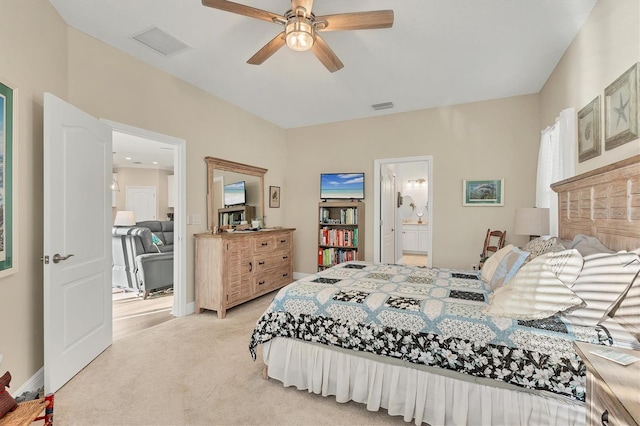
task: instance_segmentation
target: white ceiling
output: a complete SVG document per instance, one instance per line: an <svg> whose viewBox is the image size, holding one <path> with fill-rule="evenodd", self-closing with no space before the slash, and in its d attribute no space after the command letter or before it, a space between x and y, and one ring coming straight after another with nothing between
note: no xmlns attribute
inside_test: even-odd
<svg viewBox="0 0 640 426"><path fill-rule="evenodd" d="M295 52L283 47L259 67L245 62L283 28L279 25L206 7L198 0L50 0L65 21L71 26L283 128L291 128L540 92L543 85L592 9L597 0L321 0L316 0L312 9L316 16L346 12L392 9L395 15L394 25L390 29L326 32L321 35L344 64L344 69L330 74L311 52ZM186 44L190 49L167 58L133 40L132 36L155 26ZM237 0L244 4L283 15L291 7L288 0ZM371 104L393 102L395 108L379 111L372 110Z"/></svg>

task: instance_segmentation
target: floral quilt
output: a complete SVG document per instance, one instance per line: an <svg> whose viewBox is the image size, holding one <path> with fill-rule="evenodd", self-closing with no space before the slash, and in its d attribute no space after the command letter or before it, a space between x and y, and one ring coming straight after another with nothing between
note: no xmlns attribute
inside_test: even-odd
<svg viewBox="0 0 640 426"><path fill-rule="evenodd" d="M452 370L478 377L485 377L531 389L545 390L584 402L586 367L573 348L573 340L606 345L611 344L605 330L599 327L582 327L566 323L558 316L532 321L486 316L484 311L489 301L490 289L477 272L438 268L426 268L364 262L347 262L306 277L281 289L270 306L258 321L251 338L249 349L255 361L255 347L275 337L292 338L397 358L409 362Z"/></svg>

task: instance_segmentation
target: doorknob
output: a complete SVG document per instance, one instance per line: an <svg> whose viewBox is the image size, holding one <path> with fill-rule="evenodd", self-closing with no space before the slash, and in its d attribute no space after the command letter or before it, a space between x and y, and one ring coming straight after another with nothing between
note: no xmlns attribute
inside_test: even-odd
<svg viewBox="0 0 640 426"><path fill-rule="evenodd" d="M58 263L63 260L66 260L72 256L75 256L72 254L70 254L66 256L61 256L60 254L56 253L53 257L53 261L54 263Z"/></svg>

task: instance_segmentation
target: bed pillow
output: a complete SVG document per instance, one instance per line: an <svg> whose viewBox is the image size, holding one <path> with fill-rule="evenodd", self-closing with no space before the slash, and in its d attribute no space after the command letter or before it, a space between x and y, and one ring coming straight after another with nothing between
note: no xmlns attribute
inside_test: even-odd
<svg viewBox="0 0 640 426"><path fill-rule="evenodd" d="M512 279L493 293L490 303L485 313L491 316L507 317L524 320L535 320L549 317L561 312L583 305L583 301L568 287L566 283L575 281L578 276L582 266L582 256L575 250L567 250L559 253L551 252L538 256L528 263L521 267Z"/></svg>
<svg viewBox="0 0 640 426"><path fill-rule="evenodd" d="M529 255L529 252L523 251L516 247L513 247L499 262L494 274L489 282L491 290L494 291L506 284L517 272L524 263Z"/></svg>
<svg viewBox="0 0 640 426"><path fill-rule="evenodd" d="M612 319L634 337L640 343L640 270L636 275L631 283L623 292L620 296L610 307L607 311L605 317L598 323L602 326L608 317Z"/></svg>
<svg viewBox="0 0 640 426"><path fill-rule="evenodd" d="M510 252L515 246L512 244L508 244L508 245L499 250L491 256L485 260L482 266L481 272L481 276L484 281L490 282L493 276L498 265L504 256Z"/></svg>
<svg viewBox="0 0 640 426"><path fill-rule="evenodd" d="M571 288L587 305L570 313L564 313L565 319L574 324L586 326L597 326L612 306L632 282L640 269L640 255L630 252L611 253L602 253L585 256L582 271Z"/></svg>
<svg viewBox="0 0 640 426"><path fill-rule="evenodd" d="M575 248L584 256L601 253L607 253L611 254L616 252L604 246L596 237L581 234L577 234L571 244L570 248Z"/></svg>
<svg viewBox="0 0 640 426"><path fill-rule="evenodd" d="M566 247L562 245L557 237L553 237L548 239L543 239L539 237L529 242L521 249L530 253L528 260L531 260L538 256L548 252L553 252L562 251L566 249Z"/></svg>

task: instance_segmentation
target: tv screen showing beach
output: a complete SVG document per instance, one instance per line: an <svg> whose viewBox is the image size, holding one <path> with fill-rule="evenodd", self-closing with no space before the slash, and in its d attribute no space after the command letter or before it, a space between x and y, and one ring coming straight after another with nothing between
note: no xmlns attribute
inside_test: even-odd
<svg viewBox="0 0 640 426"><path fill-rule="evenodd" d="M246 200L245 186L245 182L243 181L224 186L224 204L227 206L231 206L236 205L245 204Z"/></svg>
<svg viewBox="0 0 640 426"><path fill-rule="evenodd" d="M364 173L345 173L341 174L337 173L327 173L321 174L320 181L320 199L364 199Z"/></svg>

